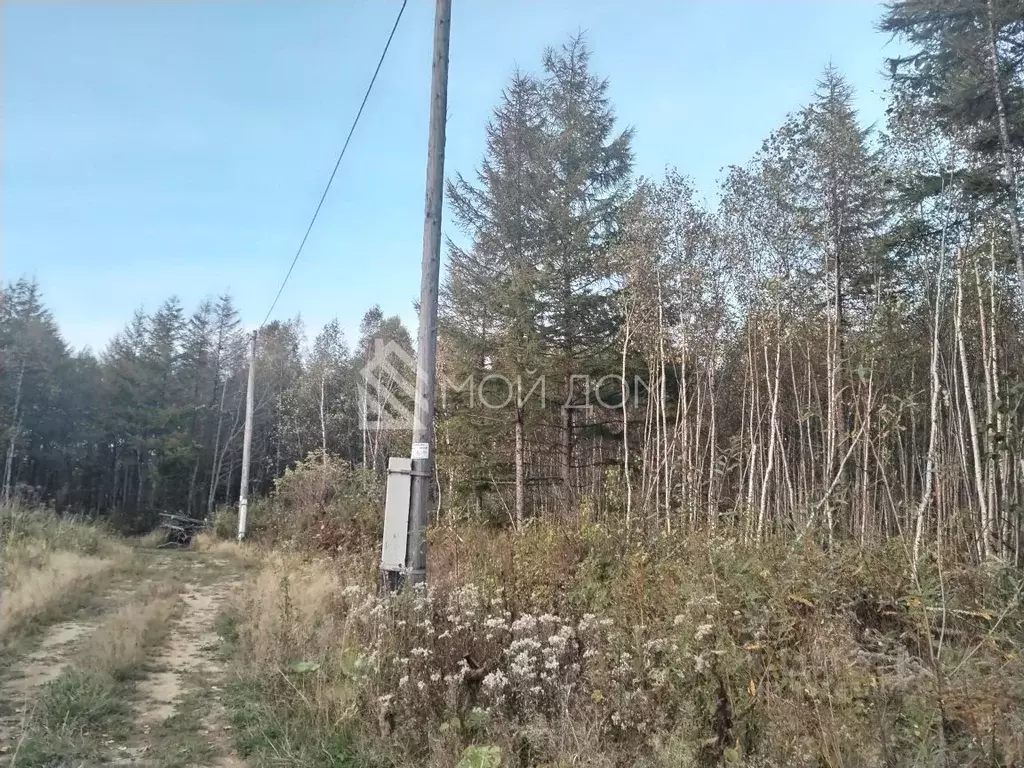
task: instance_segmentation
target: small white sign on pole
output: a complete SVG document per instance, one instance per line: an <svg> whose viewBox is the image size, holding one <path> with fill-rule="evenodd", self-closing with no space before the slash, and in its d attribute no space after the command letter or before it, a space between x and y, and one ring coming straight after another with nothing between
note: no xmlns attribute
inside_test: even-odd
<svg viewBox="0 0 1024 768"><path fill-rule="evenodd" d="M424 460L429 458L429 443L424 442L420 443L413 443L412 447L411 456L412 460Z"/></svg>
<svg viewBox="0 0 1024 768"><path fill-rule="evenodd" d="M389 457L382 547L381 566L383 570L400 572L405 570L405 561L410 508L412 459L401 457Z"/></svg>

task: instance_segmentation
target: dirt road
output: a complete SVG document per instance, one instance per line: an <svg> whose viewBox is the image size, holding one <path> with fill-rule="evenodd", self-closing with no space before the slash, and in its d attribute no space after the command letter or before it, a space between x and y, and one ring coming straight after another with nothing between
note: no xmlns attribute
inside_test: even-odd
<svg viewBox="0 0 1024 768"><path fill-rule="evenodd" d="M227 674L216 624L222 606L241 582L242 567L228 558L186 551L150 550L139 553L139 566L130 575L115 579L99 598L67 620L46 627L22 644L14 663L0 670L0 765L21 768L44 766L138 765L171 768L178 766L242 766L232 752L230 728L222 701ZM121 626L131 627L132 613L144 613L155 585L169 594L169 611L146 624L134 640ZM137 662L116 667L116 677L93 668L96 658L136 658Z"/></svg>

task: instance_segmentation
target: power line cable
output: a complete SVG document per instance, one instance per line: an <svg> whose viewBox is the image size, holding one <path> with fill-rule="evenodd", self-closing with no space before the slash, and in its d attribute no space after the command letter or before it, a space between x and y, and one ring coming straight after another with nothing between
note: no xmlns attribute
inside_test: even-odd
<svg viewBox="0 0 1024 768"><path fill-rule="evenodd" d="M403 1L362 100L322 195L279 289L267 313L259 327L260 330L265 326L279 299L301 254L306 242L318 216L345 154L373 88L406 7L408 0Z"/></svg>

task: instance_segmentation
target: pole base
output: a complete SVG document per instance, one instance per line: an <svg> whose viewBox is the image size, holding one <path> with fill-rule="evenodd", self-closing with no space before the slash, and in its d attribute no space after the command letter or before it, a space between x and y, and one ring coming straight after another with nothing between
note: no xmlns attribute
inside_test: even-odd
<svg viewBox="0 0 1024 768"><path fill-rule="evenodd" d="M413 569L394 570L381 568L380 589L385 593L393 593L401 591L406 588L414 587L420 584L424 584L426 580L426 571Z"/></svg>

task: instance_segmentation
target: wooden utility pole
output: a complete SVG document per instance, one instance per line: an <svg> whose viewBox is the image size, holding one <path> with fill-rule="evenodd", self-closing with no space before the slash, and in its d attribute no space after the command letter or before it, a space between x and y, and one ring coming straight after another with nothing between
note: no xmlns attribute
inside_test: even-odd
<svg viewBox="0 0 1024 768"><path fill-rule="evenodd" d="M426 531L434 465L433 432L436 380L437 323L446 120L451 8L451 0L437 0L435 20L425 211L419 316L416 391L412 445L411 501L406 556L406 568L410 583L420 583L426 579Z"/></svg>
<svg viewBox="0 0 1024 768"><path fill-rule="evenodd" d="M257 330L252 333L246 400L246 417L244 431L239 505L238 528L237 538L240 542L246 534L249 477L253 420L254 396L254 382L256 355Z"/></svg>

